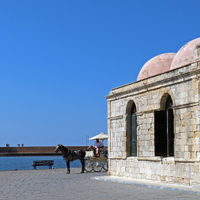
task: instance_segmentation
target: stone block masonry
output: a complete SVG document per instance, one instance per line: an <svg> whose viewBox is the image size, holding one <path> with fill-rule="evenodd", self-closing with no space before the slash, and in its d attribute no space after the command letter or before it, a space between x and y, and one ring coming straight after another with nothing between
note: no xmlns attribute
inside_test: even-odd
<svg viewBox="0 0 200 200"><path fill-rule="evenodd" d="M116 88L112 89L107 97L108 105L108 133L109 139L108 144L109 166L109 170L108 174L123 177L130 177L140 179L155 180L168 183L175 183L185 185L195 185L200 183L200 69L199 50L200 46L197 45L194 51L193 60L183 66L165 72L154 76L150 77ZM161 116L162 112L164 113L162 120L155 116ZM136 123L132 120L136 118ZM136 135L130 135L136 133ZM135 152L136 156L133 156Z"/></svg>

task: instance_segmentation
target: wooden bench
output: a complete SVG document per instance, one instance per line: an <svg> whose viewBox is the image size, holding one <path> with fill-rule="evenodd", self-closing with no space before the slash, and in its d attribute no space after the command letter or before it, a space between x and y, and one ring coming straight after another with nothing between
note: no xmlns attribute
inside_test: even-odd
<svg viewBox="0 0 200 200"><path fill-rule="evenodd" d="M36 166L49 166L49 169L52 169L52 165L54 164L54 160L40 160L36 161L33 161L33 165L31 165L35 168L33 169L36 169Z"/></svg>

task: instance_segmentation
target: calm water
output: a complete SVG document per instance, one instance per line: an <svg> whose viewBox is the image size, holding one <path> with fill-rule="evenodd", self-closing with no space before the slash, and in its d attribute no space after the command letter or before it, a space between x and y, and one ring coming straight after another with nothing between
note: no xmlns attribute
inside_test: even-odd
<svg viewBox="0 0 200 200"><path fill-rule="evenodd" d="M34 169L32 165L34 160L54 160L54 164L53 167L56 168L66 168L66 163L62 156L25 156L19 157L13 156L15 157L0 157L0 171L17 170L15 169L22 170L27 170ZM71 168L77 167L81 167L81 164L79 160L78 160L71 162L70 165ZM38 166L37 169L47 169L50 167L48 166Z"/></svg>

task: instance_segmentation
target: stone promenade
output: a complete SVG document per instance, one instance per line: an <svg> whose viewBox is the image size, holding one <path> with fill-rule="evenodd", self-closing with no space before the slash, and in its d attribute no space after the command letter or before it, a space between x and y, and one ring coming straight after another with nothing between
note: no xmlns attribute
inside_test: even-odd
<svg viewBox="0 0 200 200"><path fill-rule="evenodd" d="M71 174L65 174L66 169L48 169L42 170L38 169L36 170L14 171L0 171L0 200L18 200L16 199L25 200L54 200L52 199L61 200L108 200L128 200L132 199L137 200L153 200L157 199L162 200L200 200L200 193L188 192L164 188L160 189L162 187L153 187L147 184L146 185L138 184L128 184L119 180L116 181L111 178L107 177L106 172L92 173L93 172L80 174L81 168L71 168Z"/></svg>

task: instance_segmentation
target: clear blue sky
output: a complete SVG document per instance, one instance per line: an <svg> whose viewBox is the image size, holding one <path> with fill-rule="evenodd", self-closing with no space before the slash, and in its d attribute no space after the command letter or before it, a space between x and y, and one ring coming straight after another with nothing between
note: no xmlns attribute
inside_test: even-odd
<svg viewBox="0 0 200 200"><path fill-rule="evenodd" d="M112 88L136 81L139 71L148 60L159 54L170 52L176 52L186 43L200 36L200 1L194 0L77 0L0 0L0 7L0 116L0 147L8 143L12 146L23 143L27 146L55 146L59 143L69 145L86 145L86 135L93 136L102 132L107 133L107 102L105 97Z"/></svg>

